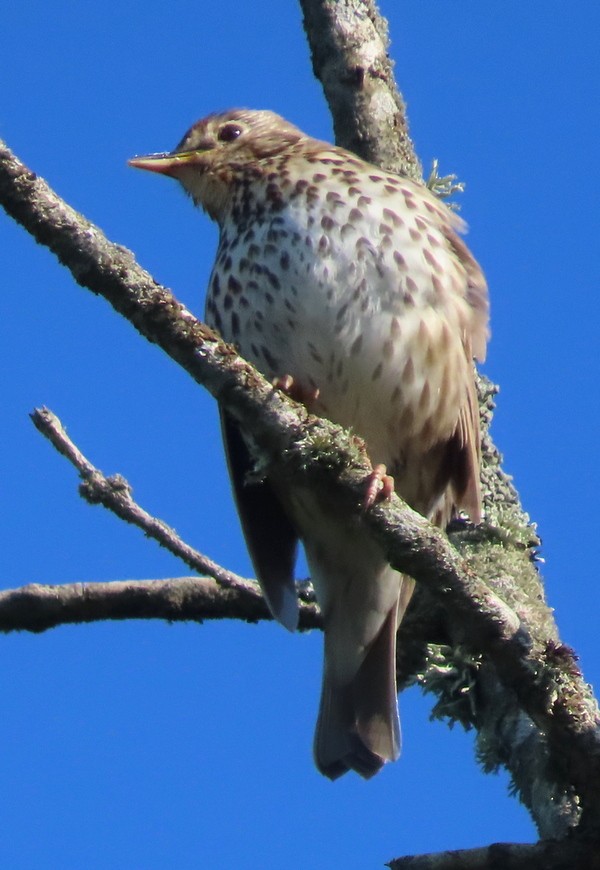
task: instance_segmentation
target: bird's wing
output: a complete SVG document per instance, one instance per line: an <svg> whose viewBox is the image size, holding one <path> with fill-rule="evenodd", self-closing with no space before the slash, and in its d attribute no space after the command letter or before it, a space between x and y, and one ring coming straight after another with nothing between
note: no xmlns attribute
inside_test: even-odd
<svg viewBox="0 0 600 870"><path fill-rule="evenodd" d="M464 230L466 226L460 218L448 210L452 221L441 226L442 231L450 247L465 271L467 285L465 297L473 312L473 316L468 340L465 344L465 352L475 357L478 361L483 362L486 356L487 343L489 336L489 301L487 284L481 268L456 230Z"/></svg>
<svg viewBox="0 0 600 870"><path fill-rule="evenodd" d="M465 384L465 393L455 434L448 447L450 462L453 472L450 478L451 497L453 502L452 510L465 510L475 524L481 521L480 455L480 429L478 400L474 377L468 377ZM481 362L485 360L489 330L489 301L487 284L481 268L460 236L459 231L464 231L465 223L450 211L451 221L442 225L442 230L450 247L464 269L466 280L465 297L470 306L472 314L471 321L463 337L463 346L469 367L474 357Z"/></svg>
<svg viewBox="0 0 600 870"><path fill-rule="evenodd" d="M253 463L239 428L225 412L221 411L221 421L226 457L236 503L247 546L263 593L273 616L292 632L298 624L298 607L294 576L294 572L298 535L267 480L259 482L248 482L248 476L253 468Z"/></svg>

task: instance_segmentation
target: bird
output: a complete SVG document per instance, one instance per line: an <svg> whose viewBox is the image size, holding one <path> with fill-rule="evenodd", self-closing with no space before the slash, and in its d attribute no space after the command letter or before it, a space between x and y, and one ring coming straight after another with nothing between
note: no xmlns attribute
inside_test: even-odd
<svg viewBox="0 0 600 870"><path fill-rule="evenodd" d="M130 165L174 178L219 227L219 241L206 298L206 322L271 381L305 403L309 411L349 429L362 438L375 471L368 484L372 499L374 477L442 529L454 516L467 515L474 524L482 520L479 419L473 360L485 359L489 314L487 285L481 269L461 237L466 227L461 218L421 183L370 164L345 149L311 137L269 110L234 109L206 116L191 127L173 151L131 158ZM324 638L323 680L313 753L318 771L333 780L352 769L367 780L400 755L401 738L396 685L396 633L413 591L414 581L393 569L361 520L341 517L329 497L269 471L262 481L250 475L253 467L247 438L225 410L221 410L222 430L233 490L246 542L263 593L274 617L292 631L298 624L298 608L294 570L298 542L302 542L323 620Z"/></svg>

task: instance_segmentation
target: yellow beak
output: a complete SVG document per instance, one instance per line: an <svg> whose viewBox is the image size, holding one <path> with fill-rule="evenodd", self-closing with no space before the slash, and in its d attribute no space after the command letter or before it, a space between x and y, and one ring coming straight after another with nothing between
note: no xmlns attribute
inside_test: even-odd
<svg viewBox="0 0 600 870"><path fill-rule="evenodd" d="M128 161L128 165L134 167L170 176L176 176L178 169L192 164L197 161L200 155L198 151L159 153L133 157Z"/></svg>

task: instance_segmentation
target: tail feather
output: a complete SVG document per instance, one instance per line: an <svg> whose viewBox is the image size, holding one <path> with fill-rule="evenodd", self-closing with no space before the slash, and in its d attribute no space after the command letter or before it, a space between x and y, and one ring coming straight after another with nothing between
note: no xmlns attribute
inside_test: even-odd
<svg viewBox="0 0 600 870"><path fill-rule="evenodd" d="M357 673L349 684L336 686L325 668L320 710L317 725L314 750L317 767L326 776L334 780L351 769L368 779L376 774L386 762L396 760L400 753L401 740L396 687L396 643L397 609L395 605L388 614L379 633L371 644Z"/></svg>

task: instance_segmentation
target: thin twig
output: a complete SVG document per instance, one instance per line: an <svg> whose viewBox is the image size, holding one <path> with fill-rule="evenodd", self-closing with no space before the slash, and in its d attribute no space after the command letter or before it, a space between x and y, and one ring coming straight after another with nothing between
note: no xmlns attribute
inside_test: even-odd
<svg viewBox="0 0 600 870"><path fill-rule="evenodd" d="M215 579L221 585L239 588L257 587L255 583L222 567L184 542L169 525L145 511L131 496L132 489L125 478L120 475L114 475L108 478L88 460L70 438L58 417L46 407L32 411L31 418L36 427L77 470L84 481L79 490L82 497L91 504L101 504L127 522L136 526L200 575L206 575Z"/></svg>

